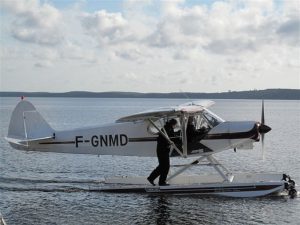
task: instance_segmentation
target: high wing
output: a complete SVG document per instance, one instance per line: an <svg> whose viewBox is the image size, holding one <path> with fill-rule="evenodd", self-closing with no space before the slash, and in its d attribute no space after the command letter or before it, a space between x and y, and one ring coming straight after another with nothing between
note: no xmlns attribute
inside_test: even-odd
<svg viewBox="0 0 300 225"><path fill-rule="evenodd" d="M168 107L163 107L154 109L123 117L117 120L116 122L132 122L142 120L155 119L165 117L179 116L183 113L190 114L201 112L206 108L207 108L214 104L215 102L208 100L204 100L202 101L195 101L182 104L178 106Z"/></svg>

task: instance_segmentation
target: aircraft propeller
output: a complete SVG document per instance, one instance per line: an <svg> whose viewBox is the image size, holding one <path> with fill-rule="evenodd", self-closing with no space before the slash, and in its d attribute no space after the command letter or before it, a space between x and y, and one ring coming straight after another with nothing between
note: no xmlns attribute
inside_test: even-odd
<svg viewBox="0 0 300 225"><path fill-rule="evenodd" d="M266 125L265 124L264 107L264 100L262 100L262 105L261 120L258 130L259 134L260 132L262 147L263 161L264 159L264 155L265 157L264 152L265 154L264 149L264 137L265 133L269 132L271 129L272 128Z"/></svg>

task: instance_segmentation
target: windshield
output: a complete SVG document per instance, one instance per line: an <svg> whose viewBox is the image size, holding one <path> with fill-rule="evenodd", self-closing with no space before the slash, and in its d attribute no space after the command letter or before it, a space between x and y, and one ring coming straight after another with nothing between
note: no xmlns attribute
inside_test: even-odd
<svg viewBox="0 0 300 225"><path fill-rule="evenodd" d="M207 128L211 128L216 126L220 123L225 121L224 120L216 115L210 111L206 109L203 112L201 117L203 125L207 127Z"/></svg>

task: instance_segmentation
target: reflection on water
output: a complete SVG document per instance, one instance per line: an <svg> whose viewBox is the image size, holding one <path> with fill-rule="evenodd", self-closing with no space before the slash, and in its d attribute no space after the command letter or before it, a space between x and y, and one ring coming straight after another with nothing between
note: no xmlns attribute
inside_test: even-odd
<svg viewBox="0 0 300 225"><path fill-rule="evenodd" d="M152 212L151 210L149 214L149 218L153 218L153 220L157 225L168 224L172 224L172 220L170 218L170 210L171 210L169 206L168 198L169 197L161 195L163 196L154 197L150 197L150 205L152 205Z"/></svg>

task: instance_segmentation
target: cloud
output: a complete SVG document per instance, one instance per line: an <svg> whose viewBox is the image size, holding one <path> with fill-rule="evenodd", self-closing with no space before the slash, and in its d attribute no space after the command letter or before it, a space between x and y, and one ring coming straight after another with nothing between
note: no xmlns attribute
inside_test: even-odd
<svg viewBox="0 0 300 225"><path fill-rule="evenodd" d="M207 16L206 7L196 6L191 8L181 7L182 1L175 2L164 2L162 8L162 18L158 22L155 30L147 39L150 46L165 48L171 47L178 46L186 48L193 48L196 46L206 43L206 35L204 35L207 29L205 28L207 24Z"/></svg>
<svg viewBox="0 0 300 225"><path fill-rule="evenodd" d="M13 21L13 25L11 29L12 35L15 38L20 41L38 44L45 45L56 45L60 43L63 39L62 35L59 28L62 21L62 16L59 10L52 6L46 3L41 3L35 0L21 1L17 1L1 0L1 7L12 13L14 17Z"/></svg>
<svg viewBox="0 0 300 225"><path fill-rule="evenodd" d="M231 39L215 40L208 44L208 45L204 48L214 53L225 54L233 54L238 52L242 52L246 50L254 50L255 48L255 43L248 40L242 40L237 38L235 39Z"/></svg>
<svg viewBox="0 0 300 225"><path fill-rule="evenodd" d="M103 90L129 90L128 82L134 82L134 91L177 91L183 86L189 91L213 91L245 89L249 87L271 87L278 83L284 87L293 83L294 89L299 81L299 32L300 20L299 15L300 1L275 1L269 0L253 1L243 0L213 1L208 4L196 1L186 2L182 0L176 1L138 1L134 0L124 1L119 12L103 7L91 12L91 7L85 7L91 2L71 3L67 7L59 8L60 4L51 5L51 1L38 0L16 1L1 0L0 4L4 27L1 28L3 44L1 55L3 70L3 77L8 79L11 74L7 72L9 68L17 68L14 72L16 77L25 73L34 80L54 74L65 81L72 80L68 87L79 90L83 88L96 91ZM282 74L288 74L289 79L283 79ZM49 86L54 89L57 84ZM60 86L61 91L66 87Z"/></svg>
<svg viewBox="0 0 300 225"><path fill-rule="evenodd" d="M34 66L39 68L50 67L52 66L52 63L48 61L42 61L35 63Z"/></svg>
<svg viewBox="0 0 300 225"><path fill-rule="evenodd" d="M176 2L163 2L162 12L163 16L158 23L156 29L148 39L149 46L162 48L179 47L186 49L204 49L213 53L224 54L242 53L246 51L260 51L260 48L272 44L280 44L283 42L290 43L292 38L294 40L292 43L295 44L299 38L299 19L285 21L284 16L274 5L274 1L239 1L238 3L233 1L217 1L212 4L210 8L200 5L189 7L183 6L182 1ZM284 13L295 16L290 6L289 11Z"/></svg>
<svg viewBox="0 0 300 225"><path fill-rule="evenodd" d="M296 20L290 20L282 24L277 31L279 33L286 35L292 35L299 36L300 30L300 20L298 19L294 19Z"/></svg>
<svg viewBox="0 0 300 225"><path fill-rule="evenodd" d="M283 40L287 40L290 44L295 45L300 44L300 18L296 18L298 19L291 19L285 22L277 29L277 33Z"/></svg>
<svg viewBox="0 0 300 225"><path fill-rule="evenodd" d="M18 28L13 29L12 33L15 38L21 41L26 42L39 44L44 45L54 45L59 44L62 40L61 36L54 33L48 31L31 28L18 27Z"/></svg>
<svg viewBox="0 0 300 225"><path fill-rule="evenodd" d="M145 7L151 7L151 3L147 2L133 8L131 1L125 4L128 10L123 13L109 13L103 10L92 13L84 13L81 18L82 25L87 35L96 40L101 48L105 47L116 56L129 60L137 60L145 57L153 58L153 56L161 54L154 48L159 48L168 52L173 59L188 60L195 57L195 51L227 55L230 54L244 54L244 52L259 52L265 46L297 43L298 38L297 31L298 20L293 20L293 23L284 21L282 14L275 6L273 1L239 1L238 3L233 1L216 1L209 7L205 5L197 5L189 7L185 6L183 1L165 1L161 3L160 14L155 20L150 20L148 16L143 16L141 12L145 12ZM292 13L292 7L288 8ZM287 12L288 15L296 15ZM297 35L290 37L292 33ZM136 19L138 14L140 19Z"/></svg>
<svg viewBox="0 0 300 225"><path fill-rule="evenodd" d="M120 57L127 60L139 60L142 56L142 54L139 48L137 48L131 47L133 48L123 49L117 49L115 52L116 56Z"/></svg>
<svg viewBox="0 0 300 225"><path fill-rule="evenodd" d="M86 31L87 35L95 36L101 46L102 45L111 44L123 41L130 37L130 33L127 32L127 22L124 18L121 13L109 13L103 10L91 14L89 13L84 13L81 20L82 24Z"/></svg>

